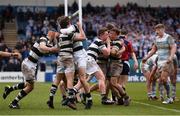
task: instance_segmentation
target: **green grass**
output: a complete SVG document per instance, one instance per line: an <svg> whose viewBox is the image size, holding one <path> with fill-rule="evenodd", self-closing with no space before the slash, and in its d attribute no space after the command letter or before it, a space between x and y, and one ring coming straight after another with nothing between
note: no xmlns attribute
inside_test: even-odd
<svg viewBox="0 0 180 116"><path fill-rule="evenodd" d="M78 104L78 110L74 111L65 106L61 106L60 104L61 96L59 90L56 94L55 101L55 109L49 109L46 104L46 102L48 98L49 93L49 89L51 85L51 83L36 83L34 91L27 96L22 100L21 99L20 105L21 109L17 109L13 110L8 108L9 103L13 100L16 95L17 95L18 91L13 92L8 96L6 100L4 100L1 96L0 99L0 115L180 115L180 103L179 101L174 103L174 104L165 105L163 104L159 101L148 101L146 97L145 84L146 83L128 83L127 88L127 90L132 99L131 105L127 107L123 106L113 105L104 106L106 105L101 105L100 99L100 95L96 92L92 92L93 98L93 106L91 110L85 110L83 104ZM2 95L4 88L5 85L10 84L8 85L13 85L13 83L0 83L0 93L2 97ZM180 84L177 84L177 96L180 96ZM149 104L152 106L147 106L147 104ZM139 104L141 103L146 103L144 104ZM163 109L166 108L168 109ZM166 110L169 109L171 110Z"/></svg>

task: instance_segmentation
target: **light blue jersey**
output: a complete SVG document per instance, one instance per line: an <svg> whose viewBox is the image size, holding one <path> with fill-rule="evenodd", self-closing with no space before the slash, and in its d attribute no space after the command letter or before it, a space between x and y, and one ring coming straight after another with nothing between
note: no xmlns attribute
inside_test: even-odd
<svg viewBox="0 0 180 116"><path fill-rule="evenodd" d="M168 34L164 33L163 37L161 38L160 38L157 36L154 42L154 44L157 48L158 60L158 65L162 66L167 60L170 55L170 46L174 44L175 44L175 42L173 38L173 37Z"/></svg>

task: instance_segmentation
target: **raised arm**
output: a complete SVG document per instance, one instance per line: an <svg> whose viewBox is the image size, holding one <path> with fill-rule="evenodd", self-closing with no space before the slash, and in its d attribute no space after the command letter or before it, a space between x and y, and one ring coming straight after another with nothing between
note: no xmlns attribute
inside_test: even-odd
<svg viewBox="0 0 180 116"><path fill-rule="evenodd" d="M77 24L79 28L79 33L76 33L74 39L75 40L79 41L87 39L86 38L86 36L81 24L78 22Z"/></svg>
<svg viewBox="0 0 180 116"><path fill-rule="evenodd" d="M106 41L107 45L107 49L106 47L102 48L101 52L102 52L104 56L109 56L110 54L110 39L109 37Z"/></svg>
<svg viewBox="0 0 180 116"><path fill-rule="evenodd" d="M147 55L148 56L145 56L142 60L142 61L144 64L147 60L148 59L154 54L156 53L157 49L158 48L154 45L153 45L151 50L150 51Z"/></svg>

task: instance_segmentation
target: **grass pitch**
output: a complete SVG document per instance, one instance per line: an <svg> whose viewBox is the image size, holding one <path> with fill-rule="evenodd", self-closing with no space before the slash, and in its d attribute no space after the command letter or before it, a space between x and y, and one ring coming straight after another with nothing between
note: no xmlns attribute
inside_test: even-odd
<svg viewBox="0 0 180 116"><path fill-rule="evenodd" d="M177 101L172 104L168 104L168 105L163 104L159 101L148 101L146 96L146 92L145 83L128 83L127 88L126 90L131 97L132 99L130 106L126 107L125 106L111 105L101 105L100 95L96 92L92 92L93 100L93 105L92 109L88 110L84 110L84 105L79 103L77 104L78 108L78 110L73 110L65 106L61 106L61 96L59 90L56 94L54 103L55 107L55 109L49 109L47 105L46 106L46 101L48 100L50 85L51 87L51 83L37 83L36 82L34 91L20 101L20 105L21 109L9 109L8 105L15 97L18 93L20 91L15 91L10 94L5 101L2 97L4 86L8 84L8 85L12 85L15 83L0 83L0 95L1 93L0 102L0 115L180 115L180 101ZM177 86L177 97L179 97L180 95L180 83L178 83Z"/></svg>

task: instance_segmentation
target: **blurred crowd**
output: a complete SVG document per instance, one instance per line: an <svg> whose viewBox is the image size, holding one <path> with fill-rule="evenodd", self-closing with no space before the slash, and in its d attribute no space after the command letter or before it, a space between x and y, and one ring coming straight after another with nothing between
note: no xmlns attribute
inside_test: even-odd
<svg viewBox="0 0 180 116"><path fill-rule="evenodd" d="M179 60L180 58L180 8L170 8L168 7L164 8L160 7L156 8L152 8L151 6L146 7L141 7L133 3L129 3L125 6L118 3L113 7L98 6L94 7L89 2L83 9L83 25L85 32L87 36L88 42L91 42L96 37L98 29L104 26L108 23L113 23L119 27L120 29L124 28L129 31L128 38L133 44L134 49L137 56L137 58L141 58L146 55L150 48L153 42L155 35L153 27L158 23L163 23L166 27L166 32L170 34L175 38L177 45L177 55ZM57 17L64 14L64 5L60 5L54 10L49 10L45 11L37 10L33 12L29 8L24 9L20 9L15 12L9 4L5 9L1 11L2 16L0 18L0 50L12 51L4 44L3 30L4 26L4 22L9 22L14 20L11 19L16 18L18 26L18 41L16 45L13 50L18 50L22 55L22 59L17 61L17 60L12 58L8 59L0 59L0 70L5 70L11 68L6 68L8 64L13 63L19 65L22 60L23 59L28 56L29 50L34 42L41 36L46 34L49 29L56 29L57 25L56 26L56 21ZM78 10L78 5L75 1L69 8L69 15ZM75 22L79 19L74 18L72 22ZM6 65L1 65L2 64Z"/></svg>

